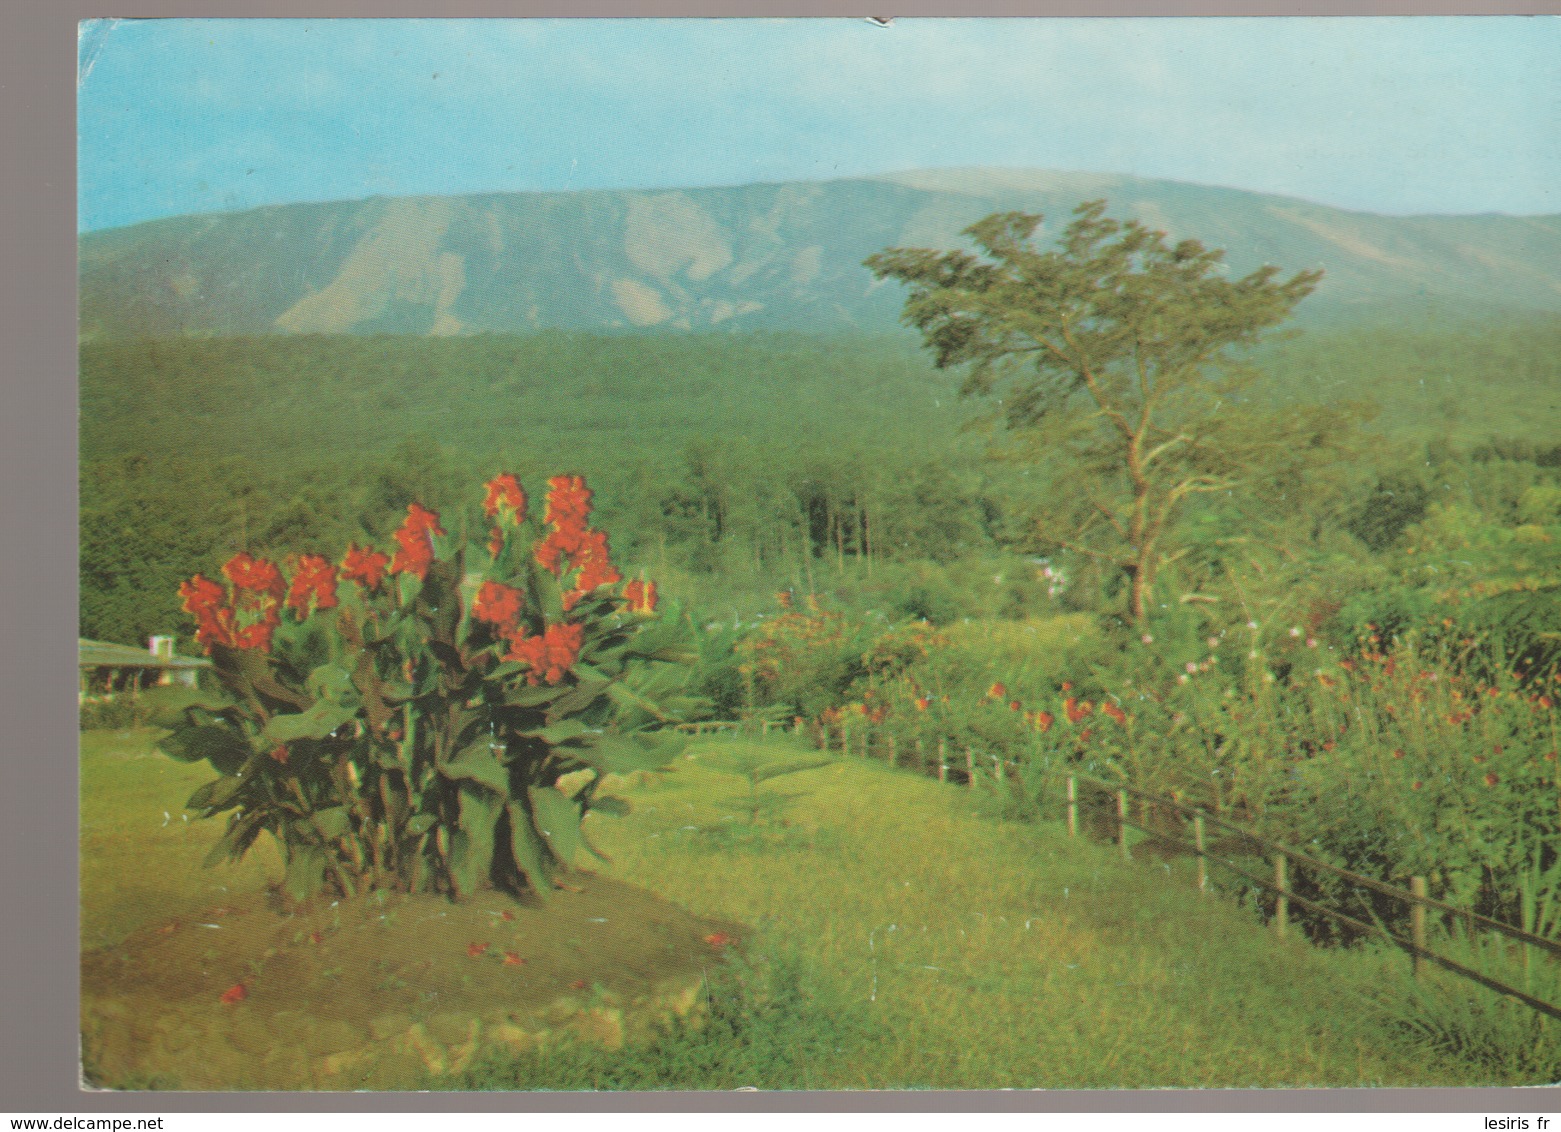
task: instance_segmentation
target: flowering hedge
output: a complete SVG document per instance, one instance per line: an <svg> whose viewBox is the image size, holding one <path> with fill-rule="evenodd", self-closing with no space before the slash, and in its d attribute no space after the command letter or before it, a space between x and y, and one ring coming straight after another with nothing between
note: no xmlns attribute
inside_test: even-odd
<svg viewBox="0 0 1561 1132"><path fill-rule="evenodd" d="M224 565L221 581L195 575L179 591L214 666L219 690L164 690L154 722L170 730L160 745L176 759L208 761L221 775L189 799L202 816L231 815L210 860L239 857L265 832L278 839L286 860L286 889L299 900L326 889L346 896L375 886L466 895L485 885L544 893L581 850L593 852L580 823L589 811L622 812L622 800L596 796L605 775L663 766L681 746L670 724L698 705L685 691L691 659L676 618L658 618L655 582L624 579L611 561L606 534L590 526L591 493L578 475L552 478L541 518L529 515L527 495L513 474L490 480L483 509L493 525L485 547L467 548L445 532L439 515L413 502L389 553L352 544L338 563L311 553L292 562L290 579L279 564L241 552Z"/></svg>

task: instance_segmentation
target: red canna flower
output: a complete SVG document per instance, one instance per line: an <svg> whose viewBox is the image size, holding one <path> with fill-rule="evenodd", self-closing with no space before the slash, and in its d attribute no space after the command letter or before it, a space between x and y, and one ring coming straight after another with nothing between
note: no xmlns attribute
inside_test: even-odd
<svg viewBox="0 0 1561 1132"><path fill-rule="evenodd" d="M367 548L359 548L355 542L350 544L341 565L341 577L354 582L366 590L373 590L382 583L390 558L386 554Z"/></svg>
<svg viewBox="0 0 1561 1132"><path fill-rule="evenodd" d="M1113 703L1107 702L1102 705L1101 711L1110 717L1118 724L1126 727L1127 719L1126 712L1117 705Z"/></svg>
<svg viewBox="0 0 1561 1132"><path fill-rule="evenodd" d="M496 558L502 550L504 542L503 533L500 527L494 526L491 531L487 547L490 557Z"/></svg>
<svg viewBox="0 0 1561 1132"><path fill-rule="evenodd" d="M625 587L623 595L627 604L627 611L648 616L655 611L657 602L657 591L655 582L630 581Z"/></svg>
<svg viewBox="0 0 1561 1132"><path fill-rule="evenodd" d="M1007 697L1007 691L1005 685L1001 682L994 682L989 689L987 694L988 698L995 700L1001 700Z"/></svg>
<svg viewBox="0 0 1561 1132"><path fill-rule="evenodd" d="M586 486L582 476L554 476L548 480L549 487L543 521L556 526L584 525L590 514L592 493Z"/></svg>
<svg viewBox="0 0 1561 1132"><path fill-rule="evenodd" d="M621 575L611 563L606 532L589 529L582 532L580 549L574 564L580 568L573 589L562 596L563 608L567 611L573 608L581 599L601 586L614 584L621 580Z"/></svg>
<svg viewBox="0 0 1561 1132"><path fill-rule="evenodd" d="M270 650L276 625L276 621L268 619L254 623L238 631L235 636L234 647L241 649L255 649L266 653Z"/></svg>
<svg viewBox="0 0 1561 1132"><path fill-rule="evenodd" d="M248 994L246 985L241 982L236 983L225 991L220 997L220 1002L225 1005L234 1005L244 1000Z"/></svg>
<svg viewBox="0 0 1561 1132"><path fill-rule="evenodd" d="M510 473L501 473L487 483L484 510L488 518L498 520L503 523L516 524L522 520L527 507L527 497L516 476Z"/></svg>
<svg viewBox="0 0 1561 1132"><path fill-rule="evenodd" d="M585 528L577 525L555 526L535 547L534 556L539 565L556 576L560 576L574 565L575 560L582 552Z"/></svg>
<svg viewBox="0 0 1561 1132"><path fill-rule="evenodd" d="M307 554L300 556L290 589L285 600L285 606L293 611L301 621L309 617L311 601L315 610L333 609L338 603L337 594L337 569L323 555Z"/></svg>
<svg viewBox="0 0 1561 1132"><path fill-rule="evenodd" d="M183 598L182 609L196 618L196 639L209 653L213 644L236 648L236 629L234 612L228 604L226 589L220 584L198 574L179 586L179 595Z"/></svg>
<svg viewBox="0 0 1561 1132"><path fill-rule="evenodd" d="M1055 721L1055 718L1052 713L1043 710L1036 713L1035 722L1037 729L1043 733L1049 731Z"/></svg>
<svg viewBox="0 0 1561 1132"><path fill-rule="evenodd" d="M472 612L474 619L496 627L501 635L507 635L518 624L523 602L523 593L518 589L495 581L487 581L482 584L474 598Z"/></svg>
<svg viewBox="0 0 1561 1132"><path fill-rule="evenodd" d="M524 628L520 628L509 637L510 647L503 659L525 662L531 669L527 682L534 685L544 681L552 686L560 683L566 673L578 659L583 636L583 626L568 623L549 625L542 636L526 636Z"/></svg>
<svg viewBox="0 0 1561 1132"><path fill-rule="evenodd" d="M917 711L924 712L929 709L931 701L930 697L923 696L915 699L914 703Z"/></svg>
<svg viewBox="0 0 1561 1132"><path fill-rule="evenodd" d="M1022 710L1021 702L1017 700L1014 700L1009 703L1010 710L1018 712Z"/></svg>
<svg viewBox="0 0 1561 1132"><path fill-rule="evenodd" d="M232 557L223 567L223 572L233 584L236 590L281 601L286 593L286 585L276 564L266 559L253 557L244 551Z"/></svg>
<svg viewBox="0 0 1561 1132"><path fill-rule="evenodd" d="M399 547L389 566L389 572L393 574L411 573L421 581L426 578L427 571L434 559L432 536L447 533L441 528L438 514L424 508L414 501L407 508L407 517L394 535Z"/></svg>

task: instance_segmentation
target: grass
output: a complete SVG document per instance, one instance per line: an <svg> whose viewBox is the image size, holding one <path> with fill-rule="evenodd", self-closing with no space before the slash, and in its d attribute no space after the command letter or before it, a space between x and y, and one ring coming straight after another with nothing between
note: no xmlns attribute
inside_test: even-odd
<svg viewBox="0 0 1561 1132"><path fill-rule="evenodd" d="M785 777L787 824L736 820L728 804L745 784L704 764L733 756L801 754L788 740L697 742L671 772L616 784L635 809L626 818L591 817L587 829L612 860L601 872L653 891L698 915L753 925L743 953L707 973L705 1025L675 1025L647 1043L611 1052L564 1040L525 1057L490 1055L457 1078L422 1082L421 1087L472 1089L725 1089L1284 1087L1539 1084L1553 1064L1527 1017L1498 1002L1476 1008L1453 982L1410 984L1403 957L1368 951L1321 951L1297 941L1281 943L1238 906L1196 894L1191 871L1182 862L1119 861L1115 847L1069 838L1056 824L997 821L989 798L852 757ZM281 869L267 842L238 866L200 867L221 823L188 821L173 807L209 775L156 754L148 732L89 732L82 736L82 938L85 948L117 942L139 927L258 892Z"/></svg>
<svg viewBox="0 0 1561 1132"><path fill-rule="evenodd" d="M1011 1088L1421 1086L1511 1083L1516 1069L1464 1061L1361 1009L1362 1000L1399 1003L1403 958L1370 952L1326 952L1276 941L1246 914L1224 901L1197 898L1189 871L1163 862L1122 864L1113 848L1069 839L1058 827L991 821L966 791L851 758L798 776L790 824L763 840L726 835L732 779L701 767L701 761L745 744L721 739L695 745L673 773L622 791L635 805L631 816L589 821L616 877L651 887L694 912L756 925L746 968L710 985L715 1020L709 1032L671 1031L652 1045L606 1058L578 1050L482 1064L461 1083L466 1088Z"/></svg>
<svg viewBox="0 0 1561 1132"><path fill-rule="evenodd" d="M241 863L213 869L202 868L204 857L225 828L221 820L199 821L180 808L183 801L215 774L207 765L178 764L151 746L156 732L147 730L83 731L80 740L80 938L83 950L112 945L154 920L185 918L239 894L257 892L282 873L281 859L269 839L263 839Z"/></svg>

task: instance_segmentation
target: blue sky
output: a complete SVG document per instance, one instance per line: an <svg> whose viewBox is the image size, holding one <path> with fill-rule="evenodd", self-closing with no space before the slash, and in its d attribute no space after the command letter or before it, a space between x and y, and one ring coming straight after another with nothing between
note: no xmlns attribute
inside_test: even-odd
<svg viewBox="0 0 1561 1132"><path fill-rule="evenodd" d="M83 25L78 90L80 228L91 230L186 213L231 210L272 203L385 195L702 185L842 177L921 167L991 165L1114 172L1240 187L1377 212L1561 212L1561 17L1387 19L961 20L902 19L886 30L859 20L147 20Z"/></svg>

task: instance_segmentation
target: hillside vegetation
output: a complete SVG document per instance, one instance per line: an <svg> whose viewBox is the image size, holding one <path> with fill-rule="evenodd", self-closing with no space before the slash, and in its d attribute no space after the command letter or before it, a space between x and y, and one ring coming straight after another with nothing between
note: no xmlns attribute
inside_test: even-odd
<svg viewBox="0 0 1561 1132"><path fill-rule="evenodd" d="M1326 271L1326 281L1300 316L1306 320L1394 316L1397 310L1457 312L1506 306L1532 311L1561 311L1561 220L1552 217L1463 216L1386 217L1238 190L1120 176L1027 170L965 169L923 171L879 178L676 190L498 194L327 202L169 219L85 235L81 242L81 327L87 339L189 335L387 333L437 336L559 328L593 330L884 332L893 328L901 301L896 289L875 285L862 260L890 245L959 247L965 227L993 211L1042 212L1056 231L1081 201L1103 196L1152 227L1229 249L1231 269L1240 274L1266 263Z"/></svg>

